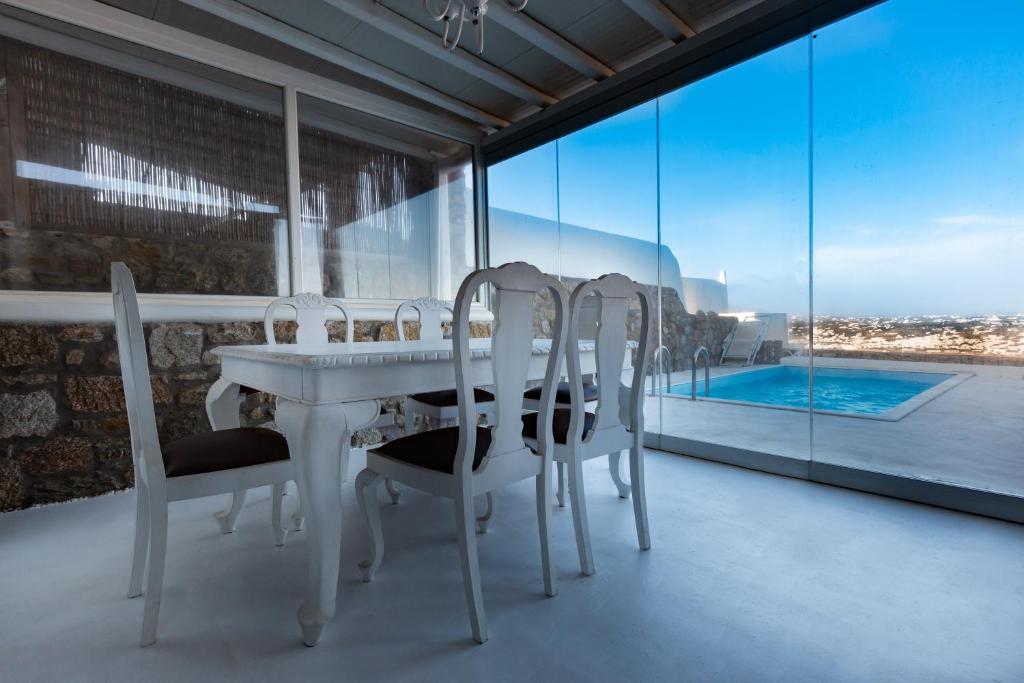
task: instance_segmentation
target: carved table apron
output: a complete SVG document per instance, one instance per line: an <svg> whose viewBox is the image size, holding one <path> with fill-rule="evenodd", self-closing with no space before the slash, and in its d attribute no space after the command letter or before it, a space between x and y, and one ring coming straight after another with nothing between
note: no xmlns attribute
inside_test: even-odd
<svg viewBox="0 0 1024 683"><path fill-rule="evenodd" d="M447 341L422 341L338 343L314 346L289 344L218 347L212 351L221 359L221 376L208 391L207 410L214 429L239 427L240 384L277 396L276 422L287 439L302 507L306 517L308 576L305 598L297 613L305 645L316 645L335 610L340 554L340 486L347 474L348 445L353 432L372 423L378 415L380 398L451 389L455 384L452 343ZM469 342L476 386L493 383L489 338L479 338ZM529 367L529 379L543 379L550 341L537 339ZM583 371L594 372L594 343L583 343L580 348Z"/></svg>

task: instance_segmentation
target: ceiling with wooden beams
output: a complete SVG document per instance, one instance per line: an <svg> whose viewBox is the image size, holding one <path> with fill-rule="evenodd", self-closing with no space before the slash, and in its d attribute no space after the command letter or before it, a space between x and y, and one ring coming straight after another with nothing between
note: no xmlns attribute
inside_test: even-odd
<svg viewBox="0 0 1024 683"><path fill-rule="evenodd" d="M485 27L485 48L482 55L475 54L475 40L468 30L460 47L449 53L440 46L441 23L432 21L418 0L101 0L106 4L431 112L470 122L485 134L503 128L616 74L755 6L761 0L531 0L525 11L517 14L507 10L504 0L490 0Z"/></svg>

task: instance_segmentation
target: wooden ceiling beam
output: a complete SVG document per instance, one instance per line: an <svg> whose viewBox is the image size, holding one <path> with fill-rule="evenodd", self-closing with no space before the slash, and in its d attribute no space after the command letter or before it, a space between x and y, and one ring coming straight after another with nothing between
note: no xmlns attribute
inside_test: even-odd
<svg viewBox="0 0 1024 683"><path fill-rule="evenodd" d="M613 76L616 72L612 68L565 39L555 32L530 17L523 12L515 12L502 0L498 0L488 5L487 20L492 20L530 42L538 48L584 75L596 81Z"/></svg>
<svg viewBox="0 0 1024 683"><path fill-rule="evenodd" d="M501 128L510 124L507 120L443 93L404 75L312 34L273 18L234 0L180 0L184 3L275 40L376 81L490 128Z"/></svg>
<svg viewBox="0 0 1024 683"><path fill-rule="evenodd" d="M693 38L697 33L691 26L658 0L622 0L622 2L649 24L655 28L672 41L676 41L686 38Z"/></svg>
<svg viewBox="0 0 1024 683"><path fill-rule="evenodd" d="M443 49L439 35L372 0L324 0L330 5L361 22L373 27L418 49L441 61L526 102L543 107L556 103L557 99L480 58L460 48L450 51Z"/></svg>

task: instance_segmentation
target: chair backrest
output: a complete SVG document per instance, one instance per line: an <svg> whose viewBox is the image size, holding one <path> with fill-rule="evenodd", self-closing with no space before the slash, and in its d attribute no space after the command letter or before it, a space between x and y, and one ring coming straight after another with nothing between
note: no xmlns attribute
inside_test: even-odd
<svg viewBox="0 0 1024 683"><path fill-rule="evenodd" d="M420 340L439 341L444 339L442 314L446 311L453 314L454 308L452 303L429 297L423 297L403 302L397 307L395 317L395 324L398 340L402 342L406 340L403 323L406 312L411 309L418 315Z"/></svg>
<svg viewBox="0 0 1024 683"><path fill-rule="evenodd" d="M567 293L556 278L544 274L532 265L519 262L474 272L463 281L454 305L453 335L460 424L459 448L455 464L456 476L471 476L476 443L477 412L474 397L474 388L477 383L472 372L470 342L470 311L475 294L482 286L491 285L495 288L491 345L492 382L495 401L491 431L491 444L482 467L497 458L517 454L533 457L525 446L522 434L522 400L534 347L533 326L535 295L545 290L550 290L555 313L539 409L537 443L543 455L549 458L553 451L552 420L556 385L560 376L567 328Z"/></svg>
<svg viewBox="0 0 1024 683"><path fill-rule="evenodd" d="M137 483L141 477L151 486L157 478L162 481L164 474L162 455L160 449L144 334L140 316L135 285L131 271L123 262L114 262L111 266L111 277L116 338L129 424L134 469Z"/></svg>
<svg viewBox="0 0 1024 683"><path fill-rule="evenodd" d="M298 327L295 340L299 344L327 344L329 340L326 324L328 310L333 307L338 309L346 320L346 343L353 343L355 322L349 310L341 299L327 298L321 295L307 292L292 296L275 299L267 307L264 319L264 327L267 344L272 345L276 344L273 327L277 310L283 307L289 307L295 310Z"/></svg>
<svg viewBox="0 0 1024 683"><path fill-rule="evenodd" d="M582 441L585 411L579 348L581 315L593 306L587 299L597 299L599 303L595 356L596 360L596 376L599 392L594 425L587 435L587 441L604 430L624 429L635 434L643 431L643 389L649 361L648 357L651 335L652 310L648 288L618 273L609 274L577 286L570 299L569 327L567 336L568 366L572 414L568 436L578 443ZM622 391L622 377L628 345L626 329L630 300L635 296L639 298L641 316L638 345L634 357L632 384L627 391Z"/></svg>

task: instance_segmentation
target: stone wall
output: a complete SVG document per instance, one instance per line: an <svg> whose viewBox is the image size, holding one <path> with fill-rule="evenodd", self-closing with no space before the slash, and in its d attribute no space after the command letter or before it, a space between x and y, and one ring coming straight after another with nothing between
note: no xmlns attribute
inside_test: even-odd
<svg viewBox="0 0 1024 683"><path fill-rule="evenodd" d="M668 348L671 359L671 369L675 372L691 368L694 353L702 345L709 350L712 364L717 364L720 359L725 339L737 323L738 318L700 311L688 313L679 295L674 289L664 288L662 292L662 343ZM554 315L554 311L545 293L534 321L535 336L549 337ZM639 339L641 316L638 300L633 299L627 317L627 338L635 341ZM782 353L781 342L766 342L756 358L756 363L778 363ZM657 307L657 286L648 286L648 292L652 307ZM564 285L571 291L583 281L577 279L563 278ZM655 340L651 346L658 345Z"/></svg>
<svg viewBox="0 0 1024 683"><path fill-rule="evenodd" d="M93 496L133 486L134 479L128 427L113 325L47 325L1 324L0 329L0 511ZM210 430L205 411L205 393L219 375L219 362L209 349L223 345L264 343L262 324L253 322L205 324L187 323L148 323L145 328L159 432L162 442ZM356 446L392 439L404 428L400 396L383 401L386 410L395 413L396 426L359 432L352 438ZM273 420L273 396L253 393L242 405L242 425L261 425ZM357 341L396 339L392 322L359 322L355 334ZM294 323L280 322L275 333L281 342L294 341ZM329 324L332 340L344 339L345 322ZM487 336L490 327L484 324L474 326L473 335ZM414 339L419 336L416 324L407 324L407 335Z"/></svg>
<svg viewBox="0 0 1024 683"><path fill-rule="evenodd" d="M34 325L0 323L0 511L93 496L133 486L134 475L113 325L71 324ZM209 430L205 409L206 391L219 375L219 361L209 350L220 345L264 343L262 323L242 322L204 324L177 322L148 324L145 328L160 437L163 442ZM737 319L705 312L687 313L675 291L663 290L663 340L670 349L674 370L688 370L695 348L706 345L716 363L724 341ZM352 438L357 447L392 439L405 429L400 396L383 400L384 409L394 415L395 426L361 431ZM255 393L244 400L241 416L243 426L273 423L273 396ZM358 322L355 333L357 341L396 339L393 323L386 322ZM541 305L535 320L535 335L550 336L552 312L550 305ZM276 325L276 337L283 342L294 341L294 323L281 322ZM640 311L635 303L628 316L629 338L638 339ZM777 362L782 349L769 343L762 350L757 362ZM345 322L329 324L332 340L344 339ZM475 324L474 336L488 336L489 324ZM408 338L418 338L417 324L409 323L406 330Z"/></svg>
<svg viewBox="0 0 1024 683"><path fill-rule="evenodd" d="M273 243L236 241L184 240L147 236L89 233L44 228L38 225L19 228L11 221L0 221L0 289L48 291L110 292L110 262L123 261L132 269L139 292L223 294L273 296L277 294L276 256Z"/></svg>

